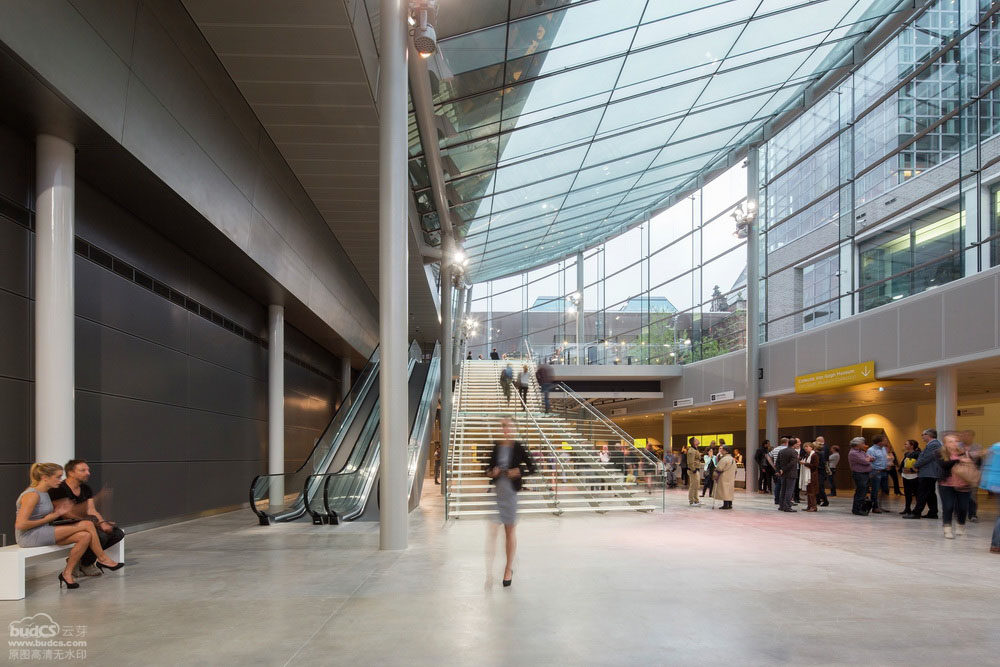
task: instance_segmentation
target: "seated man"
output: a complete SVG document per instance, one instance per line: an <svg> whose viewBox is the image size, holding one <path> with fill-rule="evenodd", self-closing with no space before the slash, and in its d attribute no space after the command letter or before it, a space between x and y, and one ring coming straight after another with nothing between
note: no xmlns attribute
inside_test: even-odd
<svg viewBox="0 0 1000 667"><path fill-rule="evenodd" d="M70 460L65 467L65 479L49 493L51 500L68 499L74 504L64 518L69 521L90 520L95 523L102 548L106 549L122 540L126 534L112 522L105 520L95 507L94 494L88 483L91 475L88 463L83 460ZM89 548L83 555L74 576L99 576L102 572L94 565L97 556Z"/></svg>

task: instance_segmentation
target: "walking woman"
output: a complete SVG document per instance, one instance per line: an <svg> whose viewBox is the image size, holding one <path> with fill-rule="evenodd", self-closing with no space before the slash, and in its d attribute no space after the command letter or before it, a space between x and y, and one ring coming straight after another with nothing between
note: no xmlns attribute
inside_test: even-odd
<svg viewBox="0 0 1000 667"><path fill-rule="evenodd" d="M941 451L942 478L937 487L942 501L942 516L944 537L949 539L965 534L965 525L969 507L969 499L973 487L968 478L970 468L975 469L975 465L965 450L957 433L948 433L944 435ZM952 523L953 514L957 516L957 525L953 532Z"/></svg>
<svg viewBox="0 0 1000 667"><path fill-rule="evenodd" d="M812 442L807 442L803 444L804 454L801 460L800 471L799 484L801 488L805 489L807 496L807 512L817 512L817 497L819 489L819 476L818 471L820 455L814 451L814 447Z"/></svg>
<svg viewBox="0 0 1000 667"><path fill-rule="evenodd" d="M721 447L722 454L715 466L716 479L712 493L712 498L723 501L722 509L731 510L734 496L735 482L737 463L732 455L733 451L732 446Z"/></svg>
<svg viewBox="0 0 1000 667"><path fill-rule="evenodd" d="M97 557L96 565L102 569L117 570L125 565L109 558L102 547L94 523L87 519L66 525L53 526L52 522L65 516L73 508L70 499L59 500L55 506L47 493L60 485L63 468L56 463L34 463L30 470L30 486L20 494L16 502L15 538L19 546L27 548L40 546L73 544L69 554L66 567L58 577L60 584L72 589L79 588L72 575L81 558L89 547Z"/></svg>
<svg viewBox="0 0 1000 667"><path fill-rule="evenodd" d="M918 483L918 475L915 464L920 452L918 444L915 440L910 439L904 442L904 454L899 466L899 471L903 481L903 485L905 500L905 509L899 513L906 517L912 514L911 507L916 498Z"/></svg>
<svg viewBox="0 0 1000 667"><path fill-rule="evenodd" d="M529 475L535 473L535 465L529 453L520 441L512 440L512 423L508 418L501 421L503 439L494 444L486 472L495 488L497 506L500 524L505 528L506 563L502 581L503 586L508 587L512 581L512 569L516 548L517 493L522 489L524 475Z"/></svg>

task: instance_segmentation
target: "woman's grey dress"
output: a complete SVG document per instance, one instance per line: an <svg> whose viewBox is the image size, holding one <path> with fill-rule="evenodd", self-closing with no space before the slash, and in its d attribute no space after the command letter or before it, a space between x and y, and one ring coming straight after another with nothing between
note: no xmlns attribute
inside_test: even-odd
<svg viewBox="0 0 1000 667"><path fill-rule="evenodd" d="M502 473L495 481L495 490L500 523L507 525L515 524L517 515L517 494L513 482L507 474L507 470L510 468L514 450L514 446L499 446L497 456L497 465Z"/></svg>
<svg viewBox="0 0 1000 667"><path fill-rule="evenodd" d="M55 545L54 526L51 524L45 524L23 531L15 530L15 538L18 545L22 547L34 547ZM28 493L38 493L39 499L29 518L31 520L41 519L53 512L54 508L48 492L40 492L33 488L29 488L18 497L16 507L19 512L21 505L21 499Z"/></svg>

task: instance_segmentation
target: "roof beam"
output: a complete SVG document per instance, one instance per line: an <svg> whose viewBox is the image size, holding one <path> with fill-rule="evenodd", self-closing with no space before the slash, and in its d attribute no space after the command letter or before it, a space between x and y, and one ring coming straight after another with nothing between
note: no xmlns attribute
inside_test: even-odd
<svg viewBox="0 0 1000 667"><path fill-rule="evenodd" d="M419 56L411 44L409 51L409 69L410 91L430 181L434 203L438 213L442 238L441 248L446 248L449 242L453 248L459 247L450 218L450 212L445 189L445 182L434 114L432 96L430 88L430 81L425 59Z"/></svg>

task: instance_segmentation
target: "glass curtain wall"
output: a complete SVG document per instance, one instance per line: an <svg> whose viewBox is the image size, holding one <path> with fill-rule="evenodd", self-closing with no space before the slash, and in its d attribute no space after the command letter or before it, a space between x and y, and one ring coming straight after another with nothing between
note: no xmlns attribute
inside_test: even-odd
<svg viewBox="0 0 1000 667"><path fill-rule="evenodd" d="M766 258L762 281L766 339L772 340L902 299L998 264L997 183L1000 179L1000 97L1000 30L995 5L975 0L937 1L808 110L760 148L762 252Z"/></svg>
<svg viewBox="0 0 1000 667"><path fill-rule="evenodd" d="M536 359L559 363L610 364L670 364L696 361L743 348L746 340L746 241L737 237L733 211L746 200L746 166L738 164L663 212L624 233L582 253L584 286L577 284L577 255L533 271L473 285L472 319L479 321L478 332L470 341L472 356L487 358L494 347L499 354L520 357L529 347ZM584 338L577 343L577 317L584 318ZM582 294L582 314L578 306Z"/></svg>

